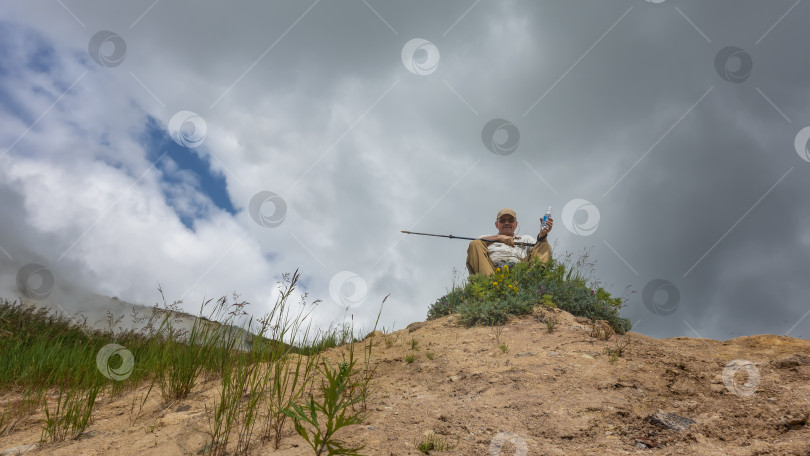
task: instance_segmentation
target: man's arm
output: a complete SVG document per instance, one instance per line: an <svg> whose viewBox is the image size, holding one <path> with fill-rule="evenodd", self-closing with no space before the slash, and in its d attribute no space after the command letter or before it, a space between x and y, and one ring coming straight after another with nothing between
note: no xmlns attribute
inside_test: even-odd
<svg viewBox="0 0 810 456"><path fill-rule="evenodd" d="M489 236L485 236L478 238L484 240L489 240L503 243L510 246L514 246L514 239L511 237L503 235L491 235Z"/></svg>
<svg viewBox="0 0 810 456"><path fill-rule="evenodd" d="M537 237L537 242L547 242L547 236L550 231L551 231L553 224L553 220L550 216L546 223L548 224L544 227L541 227L541 230Z"/></svg>

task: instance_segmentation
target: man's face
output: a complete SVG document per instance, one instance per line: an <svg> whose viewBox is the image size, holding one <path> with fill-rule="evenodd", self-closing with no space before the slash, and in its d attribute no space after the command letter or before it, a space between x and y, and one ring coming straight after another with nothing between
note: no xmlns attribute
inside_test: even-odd
<svg viewBox="0 0 810 456"><path fill-rule="evenodd" d="M517 220L513 216L509 215L504 215L495 222L495 225L498 230L498 234L503 235L510 236L514 236L515 228L517 224Z"/></svg>

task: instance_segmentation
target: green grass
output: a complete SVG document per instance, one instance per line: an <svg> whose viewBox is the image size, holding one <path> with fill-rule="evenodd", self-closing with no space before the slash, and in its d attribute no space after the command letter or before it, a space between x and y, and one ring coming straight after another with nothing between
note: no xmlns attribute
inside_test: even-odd
<svg viewBox="0 0 810 456"><path fill-rule="evenodd" d="M547 265L537 262L522 262L510 267L500 268L491 275L470 275L466 282L454 288L430 306L427 316L429 320L452 314L458 314L460 322L468 326L483 325L503 325L510 317L531 314L536 306L556 307L578 316L607 321L617 334L623 334L632 328L629 319L620 317L619 312L624 304L624 298L614 297L597 283L592 283L582 271L593 264L587 263L587 251L577 262L570 262L571 254L563 261L550 260Z"/></svg>
<svg viewBox="0 0 810 456"><path fill-rule="evenodd" d="M557 317L555 316L557 315L552 315L547 317L546 316L545 323L548 333L553 333L556 327L559 322Z"/></svg>
<svg viewBox="0 0 810 456"><path fill-rule="evenodd" d="M279 299L267 315L246 321L246 303L236 295L204 303L190 330L181 330L178 325L180 301L153 310L152 316L140 318L144 329L111 331L121 321L110 316L109 331L94 330L67 316L0 299L0 321L4 329L0 334L0 391L23 398L0 408L0 435L12 434L21 422L38 411L44 411L42 441L55 441L76 438L92 424L93 410L99 397L119 395L146 384L147 390L133 397L130 408L130 424L137 423L150 396L159 393L165 407L189 396L203 378L220 380L219 394L213 402L205 404L209 430L206 455L250 454L258 443L265 442L278 449L281 439L297 421L288 414L291 408L323 404L329 413L345 414L347 407L352 408L352 423L364 417L353 409L359 405L363 411L375 370L370 363L372 344L368 344L363 365L356 365L353 348L357 340L352 327L345 324L311 336L310 327L304 325L317 302L307 303L305 293L296 312L288 302L301 276L297 272L281 276ZM324 349L351 344L351 359L342 368L338 377L322 356ZM342 426L332 427L324 441L334 442L334 432ZM318 377L322 379L321 395L310 394L318 385ZM339 389L338 402L331 402L335 387Z"/></svg>
<svg viewBox="0 0 810 456"><path fill-rule="evenodd" d="M430 454L431 451L448 451L454 449L454 447L447 443L442 437L438 436L431 431L428 435L421 440L414 441L414 445L418 451L424 454Z"/></svg>
<svg viewBox="0 0 810 456"><path fill-rule="evenodd" d="M76 389L60 390L54 406L45 401L45 423L42 434L42 440L53 442L63 441L67 438L75 439L84 432L90 422L93 407L101 387L97 385L84 391Z"/></svg>
<svg viewBox="0 0 810 456"><path fill-rule="evenodd" d="M388 329L381 327L381 331L386 347L389 348L393 347L398 340L399 336L399 333L393 330L394 326L392 324L392 327Z"/></svg>
<svg viewBox="0 0 810 456"><path fill-rule="evenodd" d="M621 357L629 351L633 341L626 335L615 339L613 347L605 347L604 352L608 357L610 363L614 363Z"/></svg>
<svg viewBox="0 0 810 456"><path fill-rule="evenodd" d="M65 388L91 388L104 378L96 367L96 354L105 345L114 341L112 335L86 329L74 324L72 320L44 309L23 306L21 302L2 300L0 304L0 320L10 332L0 338L0 386L0 390L16 389L26 387L46 387L61 386ZM147 343L145 339L132 334L125 334L118 340L133 349L143 348ZM143 379L145 372L139 371L132 374L133 379Z"/></svg>

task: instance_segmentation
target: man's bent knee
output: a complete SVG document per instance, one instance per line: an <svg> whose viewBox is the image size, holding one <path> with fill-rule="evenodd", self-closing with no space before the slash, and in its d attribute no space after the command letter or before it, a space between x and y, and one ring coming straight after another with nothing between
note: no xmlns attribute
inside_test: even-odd
<svg viewBox="0 0 810 456"><path fill-rule="evenodd" d="M490 274L495 271L489 256L489 252L486 244L481 240L474 240L470 242L468 249L466 265L469 273L472 274Z"/></svg>

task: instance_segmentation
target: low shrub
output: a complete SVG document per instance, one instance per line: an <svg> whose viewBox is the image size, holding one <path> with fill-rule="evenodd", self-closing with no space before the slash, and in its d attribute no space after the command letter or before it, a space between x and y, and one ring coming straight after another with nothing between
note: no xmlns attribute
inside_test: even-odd
<svg viewBox="0 0 810 456"><path fill-rule="evenodd" d="M471 275L464 284L453 289L430 306L427 316L429 320L452 314L458 314L460 322L468 326L481 325L503 325L510 317L531 314L535 306L557 307L574 315L597 320L606 320L617 334L624 334L632 328L629 319L620 317L619 312L625 301L622 297L614 297L599 284L591 284L582 274L581 267L587 264L587 251L580 260L572 264L552 259L546 264L535 262L524 262L496 269L492 275Z"/></svg>

